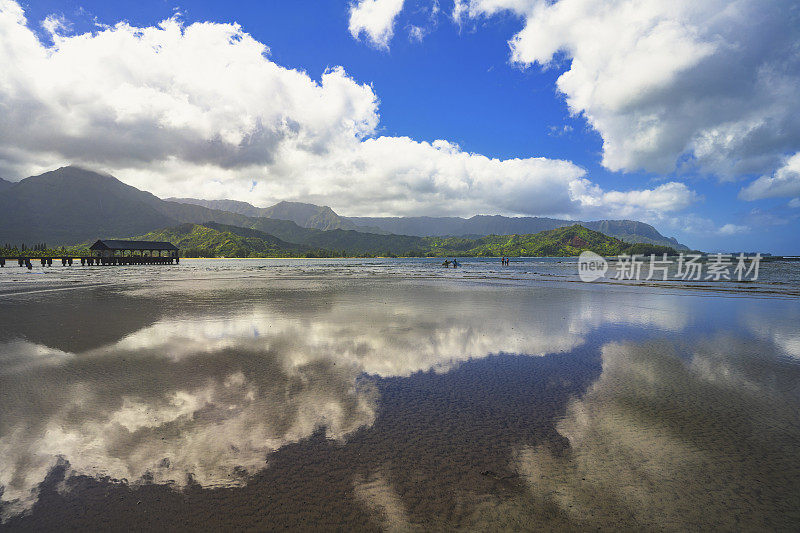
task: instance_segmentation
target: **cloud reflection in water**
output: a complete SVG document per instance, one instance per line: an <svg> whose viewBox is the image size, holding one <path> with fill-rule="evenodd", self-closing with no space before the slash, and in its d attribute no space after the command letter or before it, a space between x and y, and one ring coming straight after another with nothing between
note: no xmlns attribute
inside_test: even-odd
<svg viewBox="0 0 800 533"><path fill-rule="evenodd" d="M584 342L587 334L604 323L646 324L671 330L681 328L687 319L674 308L606 307L600 294L588 292L561 298L537 299L537 294L524 291L485 289L464 292L452 289L396 287L379 291L289 292L271 300L248 300L242 291L232 291L217 311L199 305L140 329L108 345L73 353L17 339L0 345L0 398L5 406L0 417L0 482L6 515L26 509L36 500L37 486L60 458L68 463L72 473L185 485L190 477L204 487L244 484L248 475L265 466L269 453L288 443L297 442L323 426L329 438L342 441L356 429L372 424L380 401L371 377L407 376L422 371L446 372L465 360L500 352L536 355L569 351ZM364 494L374 495L380 482L363 480ZM305 305L309 297L329 300L327 305ZM237 301L245 301L245 309L233 310ZM103 315L95 327L102 328Z"/></svg>
<svg viewBox="0 0 800 533"><path fill-rule="evenodd" d="M793 528L799 518L800 430L796 417L800 406L800 367L780 357L780 347L728 334L702 338L681 355L682 345L670 342L608 343L602 348L603 373L583 397L572 401L556 429L569 440L569 453L558 455L543 446L526 446L519 450L518 466L536 499L556 505L575 527L590 528L612 524L622 528L683 531L693 529L756 530Z"/></svg>

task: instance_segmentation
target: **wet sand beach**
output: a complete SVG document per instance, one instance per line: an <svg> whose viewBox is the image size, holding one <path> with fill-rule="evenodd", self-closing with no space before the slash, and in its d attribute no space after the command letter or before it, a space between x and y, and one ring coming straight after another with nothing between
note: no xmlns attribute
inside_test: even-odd
<svg viewBox="0 0 800 533"><path fill-rule="evenodd" d="M793 277L778 273L750 292L721 285L695 288L579 283L561 263L516 265L516 270L476 262L445 274L424 261L190 261L188 266L0 273L0 530L218 530L222 529L471 530L793 530L800 521L800 311Z"/></svg>

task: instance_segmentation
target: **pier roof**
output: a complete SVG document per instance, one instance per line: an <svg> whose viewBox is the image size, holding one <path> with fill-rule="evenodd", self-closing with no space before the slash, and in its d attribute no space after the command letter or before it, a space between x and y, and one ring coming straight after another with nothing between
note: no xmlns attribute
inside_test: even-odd
<svg viewBox="0 0 800 533"><path fill-rule="evenodd" d="M159 241L144 241L122 240L97 240L90 248L90 250L163 250L178 251L177 247L171 243Z"/></svg>

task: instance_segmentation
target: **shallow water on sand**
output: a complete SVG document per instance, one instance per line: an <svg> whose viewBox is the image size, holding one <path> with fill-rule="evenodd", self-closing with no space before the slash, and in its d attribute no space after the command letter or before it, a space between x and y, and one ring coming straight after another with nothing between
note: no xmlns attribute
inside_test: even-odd
<svg viewBox="0 0 800 533"><path fill-rule="evenodd" d="M31 271L11 263L0 269L0 296L11 293L57 290L67 287L128 283L167 282L190 279L220 279L308 278L314 276L344 278L372 278L389 276L395 279L477 280L524 285L551 283L579 283L577 258L512 258L508 266L501 265L498 258L460 258L460 268L442 268L442 258L304 259L181 259L181 265L138 266L134 268L62 266L41 267L35 262ZM641 280L616 280L614 268L593 284L640 286L677 290L725 292L735 295L760 295L800 297L800 261L763 260L755 280L752 275L744 276L744 281L709 280L707 270L703 270L700 281L682 281L674 279L659 281L657 272L653 280L645 281L649 266L643 264ZM669 272L670 279L676 276L677 263L672 262ZM726 272L735 278L732 265Z"/></svg>
<svg viewBox="0 0 800 533"><path fill-rule="evenodd" d="M800 303L789 291L679 290L669 287L571 283L564 266L544 265L566 277L556 282L476 264L447 275L420 262L298 261L197 261L170 267L50 270L34 280L0 277L0 527L29 530L86 528L219 529L225 528L468 529L793 529L800 519Z"/></svg>

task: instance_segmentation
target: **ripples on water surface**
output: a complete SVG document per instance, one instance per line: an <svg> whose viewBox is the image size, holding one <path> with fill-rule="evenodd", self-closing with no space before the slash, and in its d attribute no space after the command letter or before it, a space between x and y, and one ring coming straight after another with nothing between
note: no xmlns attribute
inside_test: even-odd
<svg viewBox="0 0 800 533"><path fill-rule="evenodd" d="M247 528L448 529L636 528L655 529L794 529L800 518L800 302L794 293L798 275L791 265L766 265L764 281L746 286L711 284L687 290L668 284L637 286L577 283L573 261L533 260L504 269L492 261L466 261L463 270L445 270L428 260L195 260L171 267L7 269L0 271L0 469L2 527L14 529L114 528L195 529Z"/></svg>

